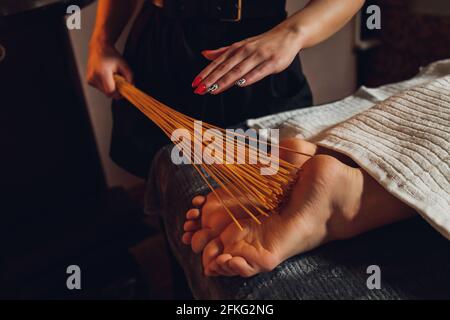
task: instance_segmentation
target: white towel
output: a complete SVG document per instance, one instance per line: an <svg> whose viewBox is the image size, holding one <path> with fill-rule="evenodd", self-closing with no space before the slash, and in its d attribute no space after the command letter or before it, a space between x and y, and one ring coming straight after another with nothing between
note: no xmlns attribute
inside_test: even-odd
<svg viewBox="0 0 450 320"><path fill-rule="evenodd" d="M362 87L353 95L340 101L321 106L297 110L248 121L248 126L260 128L280 128L280 138L296 136L348 155L383 186L389 192L413 208L441 234L450 239L450 155L450 60L444 60L432 64L422 70L417 76L410 80L373 89Z"/></svg>

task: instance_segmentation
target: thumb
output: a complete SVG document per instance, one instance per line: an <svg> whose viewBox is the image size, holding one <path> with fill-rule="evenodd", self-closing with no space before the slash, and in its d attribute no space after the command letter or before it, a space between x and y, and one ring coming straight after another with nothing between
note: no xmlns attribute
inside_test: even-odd
<svg viewBox="0 0 450 320"><path fill-rule="evenodd" d="M229 49L229 46L225 47L223 47L218 49L212 50L205 50L201 52L204 57L209 60L211 60L211 61L216 59L222 54Z"/></svg>
<svg viewBox="0 0 450 320"><path fill-rule="evenodd" d="M132 72L126 63L122 63L124 64L119 64L117 68L119 70L117 70L129 83L133 83L133 74Z"/></svg>

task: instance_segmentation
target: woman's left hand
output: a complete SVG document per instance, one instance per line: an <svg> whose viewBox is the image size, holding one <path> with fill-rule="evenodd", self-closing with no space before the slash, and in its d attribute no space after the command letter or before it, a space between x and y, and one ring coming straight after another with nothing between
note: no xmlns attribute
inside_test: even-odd
<svg viewBox="0 0 450 320"><path fill-rule="evenodd" d="M218 94L223 92L236 84L241 87L249 86L271 74L279 73L287 68L292 62L302 47L299 32L280 25L279 26L265 33L233 44L229 46L214 50L206 50L202 52L203 56L212 62L204 69L199 74L194 80L191 87L196 88L194 93L202 95L207 93Z"/></svg>

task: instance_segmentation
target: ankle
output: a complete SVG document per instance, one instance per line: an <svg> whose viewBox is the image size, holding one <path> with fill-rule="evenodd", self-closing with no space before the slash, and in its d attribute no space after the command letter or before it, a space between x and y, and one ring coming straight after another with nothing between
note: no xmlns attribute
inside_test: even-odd
<svg viewBox="0 0 450 320"><path fill-rule="evenodd" d="M300 177L299 183L307 190L303 189L300 193L307 196L299 206L303 210L289 212L293 219L298 225L303 242L308 242L308 238L314 243L323 243L339 239L346 236L346 231L351 217L355 211L355 205L351 203L351 199L348 199L347 193L351 190L355 189L354 182L353 172L349 171L354 169L346 165L334 157L327 155L316 155L303 166L304 172Z"/></svg>
<svg viewBox="0 0 450 320"><path fill-rule="evenodd" d="M329 225L330 238L334 240L340 240L349 238L358 234L356 220L361 207L362 198L364 183L363 175L360 169L352 168L342 163L342 170L339 176L339 183L335 186L332 204L332 210Z"/></svg>

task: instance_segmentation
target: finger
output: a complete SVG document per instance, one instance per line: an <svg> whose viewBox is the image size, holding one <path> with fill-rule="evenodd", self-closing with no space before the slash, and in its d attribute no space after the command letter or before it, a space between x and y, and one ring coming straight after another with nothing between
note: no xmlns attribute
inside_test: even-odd
<svg viewBox="0 0 450 320"><path fill-rule="evenodd" d="M118 70L117 70L129 83L133 83L133 74L131 70L128 65L124 62L123 62L117 66Z"/></svg>
<svg viewBox="0 0 450 320"><path fill-rule="evenodd" d="M217 257L216 262L218 266L219 270L223 275L228 276L234 276L238 274L232 270L228 265L228 261L232 259L232 256L229 254L222 254Z"/></svg>
<svg viewBox="0 0 450 320"><path fill-rule="evenodd" d="M202 51L202 55L207 59L211 61L215 60L216 59L221 55L228 50L230 46L226 46L215 50L206 50ZM200 74L196 76L192 83L192 87L194 88L198 87L198 86L202 81L203 80Z"/></svg>
<svg viewBox="0 0 450 320"><path fill-rule="evenodd" d="M239 79L242 79L250 72L264 61L263 57L256 55L252 55L245 58L244 60L237 64L226 73L217 81L218 89L210 93L213 94L218 94L223 92L236 84Z"/></svg>
<svg viewBox="0 0 450 320"><path fill-rule="evenodd" d="M231 270L243 277L250 277L256 274L257 272L244 258L237 256L238 257L234 257L227 262Z"/></svg>
<svg viewBox="0 0 450 320"><path fill-rule="evenodd" d="M86 78L87 83L91 86L97 89L102 90L102 86L97 75L89 73Z"/></svg>
<svg viewBox="0 0 450 320"><path fill-rule="evenodd" d="M186 245L191 245L192 238L193 234L193 232L185 232L182 237L182 242Z"/></svg>
<svg viewBox="0 0 450 320"><path fill-rule="evenodd" d="M122 61L124 62L119 63L116 68L117 68L116 72L125 78L127 82L132 83L133 83L133 75L130 69L126 63L126 62ZM113 99L114 99L118 100L123 98L119 91L116 88L115 91L112 95Z"/></svg>
<svg viewBox="0 0 450 320"><path fill-rule="evenodd" d="M251 59L246 60L252 53L245 47L241 47L235 51L232 55L228 56L227 59L220 64L216 66L216 68L210 72L208 76L203 78L203 80L200 86L203 84L208 88L211 88L215 83L219 88L210 93L215 93L219 91L221 87L218 82L219 80L231 71L235 67L234 73L239 73L240 77L241 76L248 72L257 65L259 64L260 60L254 54ZM243 67L247 71L243 73ZM239 67L236 66L242 64L244 64ZM238 78L234 79L237 80Z"/></svg>
<svg viewBox="0 0 450 320"><path fill-rule="evenodd" d="M200 53L207 59L212 61L216 59L222 54L228 50L229 46L228 46L213 50L205 50Z"/></svg>
<svg viewBox="0 0 450 320"><path fill-rule="evenodd" d="M199 220L190 220L185 222L183 227L184 231L192 231L190 232L196 231L200 229L201 229L201 221Z"/></svg>
<svg viewBox="0 0 450 320"><path fill-rule="evenodd" d="M206 197L202 196L197 196L193 198L192 203L193 206L198 207L202 206L205 202L206 201Z"/></svg>
<svg viewBox="0 0 450 320"><path fill-rule="evenodd" d="M240 86L245 87L253 84L259 81L269 75L273 73L274 73L275 68L271 62L269 61L265 61L260 64L248 73L241 78L245 79L245 83Z"/></svg>
<svg viewBox="0 0 450 320"><path fill-rule="evenodd" d="M209 74L230 57L234 54L234 52L239 48L237 45L233 45L228 48L228 50L221 55L216 59L213 61L198 74L194 81L199 83L195 91L193 91L197 94L204 94L206 93L208 88L204 82L203 84L203 80L208 77Z"/></svg>
<svg viewBox="0 0 450 320"><path fill-rule="evenodd" d="M196 253L200 253L211 240L212 239L213 239L215 235L211 229L207 229L205 228L195 232L192 238L191 244L192 250Z"/></svg>
<svg viewBox="0 0 450 320"><path fill-rule="evenodd" d="M205 269L208 269L211 262L217 258L223 251L223 245L220 239L216 238L212 240L205 246L205 247L203 251L202 258L202 263Z"/></svg>
<svg viewBox="0 0 450 320"><path fill-rule="evenodd" d="M193 209L189 209L186 214L186 219L189 220L196 220L200 218L200 210L195 208L191 208Z"/></svg>
<svg viewBox="0 0 450 320"><path fill-rule="evenodd" d="M102 90L108 97L113 97L116 90L116 86L112 73L111 74L105 75L102 78L101 76Z"/></svg>
<svg viewBox="0 0 450 320"><path fill-rule="evenodd" d="M88 76L88 84L102 92L103 94L107 95L105 88L104 82L103 80L105 76L104 75L97 72L96 72L93 74Z"/></svg>

